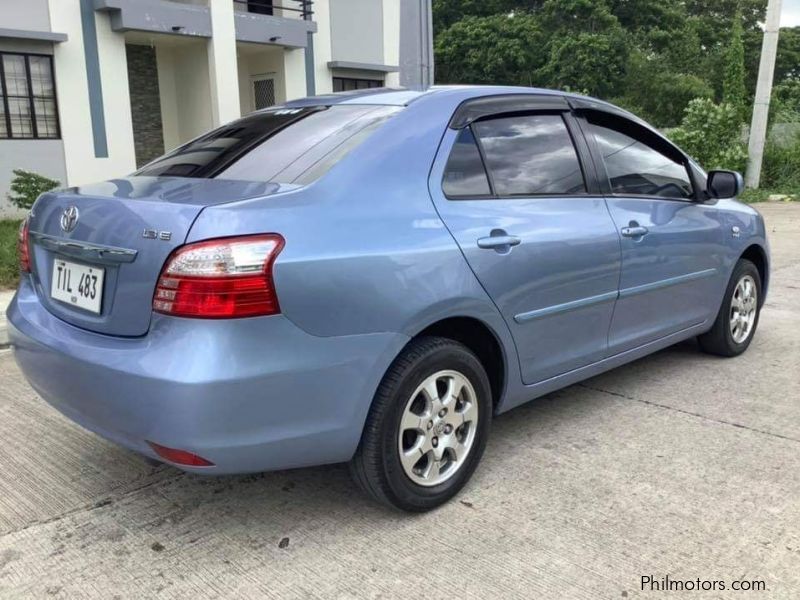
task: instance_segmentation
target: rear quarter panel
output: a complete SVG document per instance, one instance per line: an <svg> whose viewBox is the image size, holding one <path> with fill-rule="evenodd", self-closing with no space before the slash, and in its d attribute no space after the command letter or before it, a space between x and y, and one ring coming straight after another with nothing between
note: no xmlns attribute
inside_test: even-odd
<svg viewBox="0 0 800 600"><path fill-rule="evenodd" d="M428 175L447 123L459 100L446 95L440 100L433 98L410 105L332 169L326 176L306 188L275 196L206 208L197 219L186 241L270 231L281 234L287 241L274 266L275 283L282 313L306 332L321 337L387 332L397 332L411 337L435 321L456 315L477 318L491 328L510 358L506 363L516 365L516 351L505 323L469 268L459 248L437 214L428 192ZM389 364L374 365L385 371Z"/></svg>

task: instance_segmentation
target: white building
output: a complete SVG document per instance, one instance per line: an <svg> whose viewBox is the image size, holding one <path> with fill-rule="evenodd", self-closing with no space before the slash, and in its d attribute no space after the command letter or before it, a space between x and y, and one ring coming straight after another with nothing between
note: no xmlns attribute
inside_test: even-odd
<svg viewBox="0 0 800 600"><path fill-rule="evenodd" d="M199 134L248 112L295 98L357 88L430 82L430 0L0 0L0 217L14 212L5 197L14 169L30 170L71 185L121 176Z"/></svg>

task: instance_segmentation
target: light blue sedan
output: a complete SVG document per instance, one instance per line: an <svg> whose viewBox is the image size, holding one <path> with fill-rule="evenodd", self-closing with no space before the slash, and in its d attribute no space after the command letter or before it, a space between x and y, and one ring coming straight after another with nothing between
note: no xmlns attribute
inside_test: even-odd
<svg viewBox="0 0 800 600"><path fill-rule="evenodd" d="M753 339L769 281L769 253L763 220L755 210L734 200L743 183L736 172L703 170L657 131L629 113L598 100L547 90L495 87L440 87L421 91L374 89L304 99L252 114L198 138L124 178L41 195L20 232L21 286L7 313L16 360L35 391L66 416L118 444L192 472L212 474L252 472L349 461L356 483L376 499L407 511L424 511L447 501L466 484L484 452L492 417L530 400L697 335L703 350L728 357L743 353Z"/></svg>

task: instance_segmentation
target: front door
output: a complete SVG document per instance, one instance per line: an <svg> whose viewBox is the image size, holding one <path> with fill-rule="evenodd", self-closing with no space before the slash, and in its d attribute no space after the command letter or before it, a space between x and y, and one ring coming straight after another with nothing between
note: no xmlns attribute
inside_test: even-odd
<svg viewBox="0 0 800 600"><path fill-rule="evenodd" d="M709 299L721 297L721 289L725 284L724 224L716 208L697 201L686 158L666 141L647 129L622 117L591 111L584 121L600 165L605 167L607 178L607 201L611 215L619 232L622 251L622 268L619 297L609 333L609 355L619 353L713 319L716 311Z"/></svg>
<svg viewBox="0 0 800 600"><path fill-rule="evenodd" d="M483 118L459 130L448 129L429 184L439 213L455 238L472 269L504 317L516 343L524 384L536 383L603 358L607 351L607 335L616 296L620 270L620 250L617 232L601 195L590 195L573 138L585 152L585 142L570 130L570 116L564 112L545 112Z"/></svg>

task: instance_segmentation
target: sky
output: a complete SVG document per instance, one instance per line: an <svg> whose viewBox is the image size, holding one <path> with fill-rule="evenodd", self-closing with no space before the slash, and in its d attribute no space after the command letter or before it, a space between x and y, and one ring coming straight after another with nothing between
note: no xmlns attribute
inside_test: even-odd
<svg viewBox="0 0 800 600"><path fill-rule="evenodd" d="M800 0L783 0L781 26L800 26Z"/></svg>

